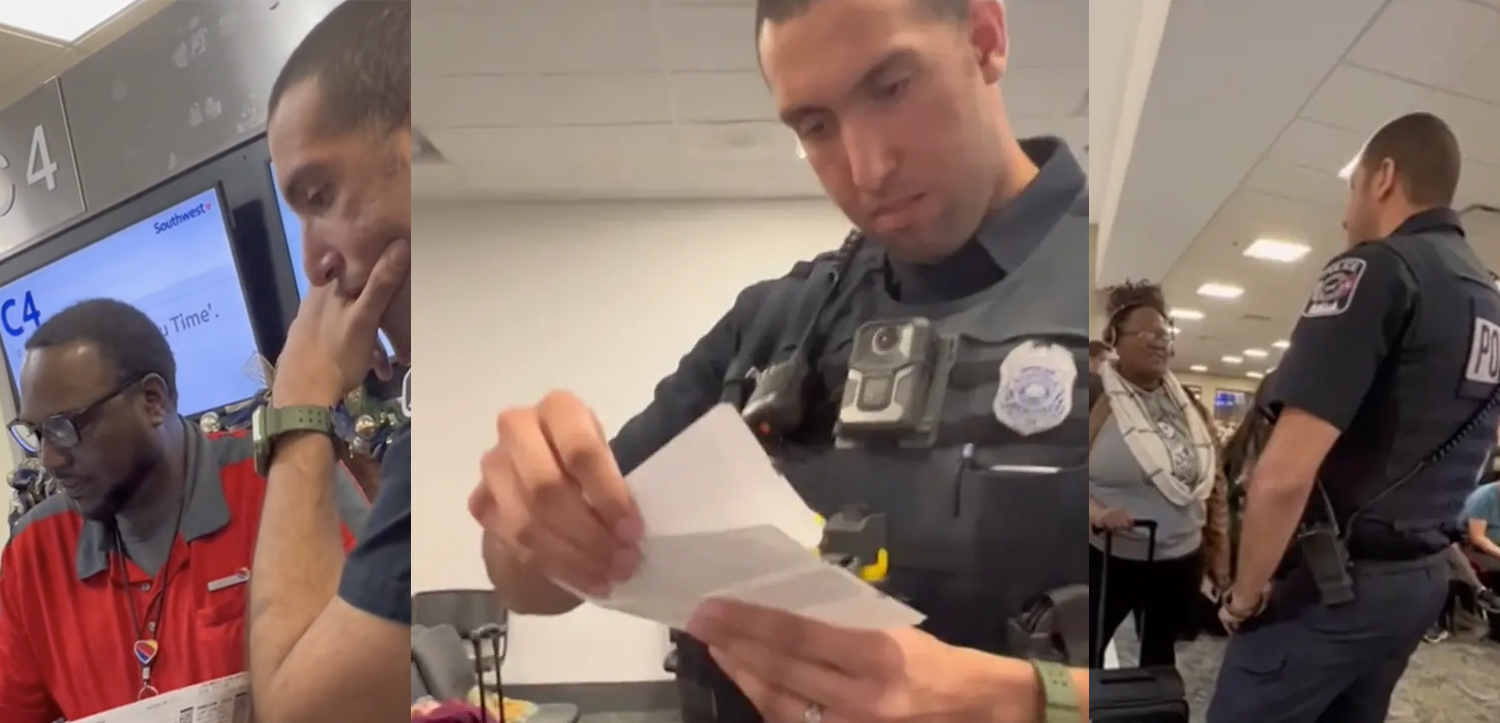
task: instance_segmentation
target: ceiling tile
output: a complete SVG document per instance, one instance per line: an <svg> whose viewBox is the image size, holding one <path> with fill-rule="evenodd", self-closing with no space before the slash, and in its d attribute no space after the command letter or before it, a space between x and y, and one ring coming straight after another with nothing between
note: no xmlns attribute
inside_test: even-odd
<svg viewBox="0 0 1500 723"><path fill-rule="evenodd" d="M1269 157L1326 172L1332 175L1336 174L1358 154L1370 133L1353 131L1329 126L1298 118L1290 123L1270 149Z"/></svg>
<svg viewBox="0 0 1500 723"><path fill-rule="evenodd" d="M98 28L80 40L77 46L90 54L99 50L118 39L167 7L172 4L173 0L138 0L110 22Z"/></svg>
<svg viewBox="0 0 1500 723"><path fill-rule="evenodd" d="M565 74L653 72L661 69L651 14L642 0L604 0L591 3L563 2L541 5L494 3L493 8L472 12L418 12L413 25L414 75L561 73Z"/></svg>
<svg viewBox="0 0 1500 723"><path fill-rule="evenodd" d="M1413 81L1436 86L1450 80L1486 45L1500 35L1500 12L1460 0L1393 0L1345 57L1348 62L1389 73Z"/></svg>
<svg viewBox="0 0 1500 723"><path fill-rule="evenodd" d="M60 47L0 30L0 86L7 85L20 79L23 75L42 63L55 54L61 51Z"/></svg>
<svg viewBox="0 0 1500 723"><path fill-rule="evenodd" d="M1500 165L1488 164L1472 158L1465 158L1463 164L1463 171L1455 205L1460 208L1475 204L1486 205L1500 209Z"/></svg>
<svg viewBox="0 0 1500 723"><path fill-rule="evenodd" d="M1457 137L1464 154L1489 163L1500 164L1500 116L1500 106L1446 93L1436 93L1422 104L1421 108L1447 121Z"/></svg>
<svg viewBox="0 0 1500 723"><path fill-rule="evenodd" d="M1462 95L1467 95L1491 102L1500 103L1500 64L1500 38L1499 36L1478 53L1447 83L1442 87Z"/></svg>
<svg viewBox="0 0 1500 723"><path fill-rule="evenodd" d="M754 8L750 5L740 6L661 7L656 10L658 30L661 40L661 56L666 68L673 70L704 71L752 71L758 69L754 36Z"/></svg>
<svg viewBox="0 0 1500 723"><path fill-rule="evenodd" d="M1304 118L1324 124L1363 133L1368 135L1385 123L1413 109L1432 92L1432 88L1346 64L1336 67L1304 107L1300 114Z"/></svg>
<svg viewBox="0 0 1500 723"><path fill-rule="evenodd" d="M777 114L773 100L758 71L729 71L725 72L673 72L670 77L672 104L677 120L685 122L739 121L750 120L774 120Z"/></svg>
<svg viewBox="0 0 1500 723"><path fill-rule="evenodd" d="M1348 186L1334 174L1279 160L1268 158L1258 163L1245 178L1244 187L1273 195L1325 206L1336 210L1342 208L1348 197Z"/></svg>
<svg viewBox="0 0 1500 723"><path fill-rule="evenodd" d="M457 76L427 78L416 84L413 91L416 123L422 127L488 127L566 125L593 125L670 122L672 118L670 94L666 75L658 73L629 75Z"/></svg>

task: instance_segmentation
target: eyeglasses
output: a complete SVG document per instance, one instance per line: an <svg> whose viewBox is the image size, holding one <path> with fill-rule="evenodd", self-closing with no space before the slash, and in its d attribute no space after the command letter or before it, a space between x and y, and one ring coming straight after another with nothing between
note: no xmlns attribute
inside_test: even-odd
<svg viewBox="0 0 1500 723"><path fill-rule="evenodd" d="M1122 337L1138 336L1150 341L1165 341L1173 339L1173 333L1171 329L1141 329L1143 330L1129 331L1121 334Z"/></svg>
<svg viewBox="0 0 1500 723"><path fill-rule="evenodd" d="M132 377L107 394L79 410L50 416L37 423L17 419L9 423L8 428L12 436L22 448L31 454L39 454L44 442L53 445L56 449L69 450L76 448L82 441L82 432L93 420L94 413L104 405L130 389L148 377L159 376L153 372Z"/></svg>

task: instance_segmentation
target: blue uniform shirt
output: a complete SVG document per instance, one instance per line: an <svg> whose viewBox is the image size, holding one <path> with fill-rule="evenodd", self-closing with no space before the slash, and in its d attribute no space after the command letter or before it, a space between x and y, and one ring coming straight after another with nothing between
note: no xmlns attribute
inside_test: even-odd
<svg viewBox="0 0 1500 723"><path fill-rule="evenodd" d="M1490 483L1481 486L1468 497L1459 520L1461 528L1466 530L1470 520L1482 520L1487 524L1486 535L1493 543L1500 544L1500 483Z"/></svg>
<svg viewBox="0 0 1500 723"><path fill-rule="evenodd" d="M376 616L405 625L411 625L411 434L409 425L399 431L387 450L382 469L382 487L366 524L365 533L347 560L339 590L340 597L354 607Z"/></svg>

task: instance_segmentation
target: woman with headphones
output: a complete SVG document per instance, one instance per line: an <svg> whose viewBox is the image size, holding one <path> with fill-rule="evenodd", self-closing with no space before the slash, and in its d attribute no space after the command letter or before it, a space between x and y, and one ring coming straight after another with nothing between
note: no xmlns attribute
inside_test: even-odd
<svg viewBox="0 0 1500 723"><path fill-rule="evenodd" d="M1106 561L1104 535L1112 535L1106 596L1091 596L1092 620L1103 620L1104 628L1094 630L1093 650L1103 650L1126 615L1134 614L1142 626L1140 666L1175 666L1175 644L1180 629L1192 616L1193 604L1205 572L1220 586L1228 584L1227 506L1215 431L1208 415L1169 371L1173 339L1163 293L1158 286L1142 283L1111 288L1107 304L1109 318L1103 339L1115 353L1098 368L1103 393L1092 403L1090 418L1090 489L1091 589L1100 589ZM1154 535L1141 531L1138 522L1155 522Z"/></svg>

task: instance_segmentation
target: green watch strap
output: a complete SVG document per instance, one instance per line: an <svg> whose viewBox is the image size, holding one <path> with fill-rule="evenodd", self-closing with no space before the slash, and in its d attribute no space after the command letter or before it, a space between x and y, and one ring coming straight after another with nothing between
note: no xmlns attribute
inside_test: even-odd
<svg viewBox="0 0 1500 723"><path fill-rule="evenodd" d="M280 408L269 408L267 417L268 427L266 431L268 440L273 442L279 437L292 432L317 432L332 434L331 414L328 408L307 405L300 405Z"/></svg>
<svg viewBox="0 0 1500 723"><path fill-rule="evenodd" d="M1034 660L1030 662L1035 671L1045 699L1044 723L1078 723L1081 713L1078 696L1074 688L1068 668L1052 662Z"/></svg>

